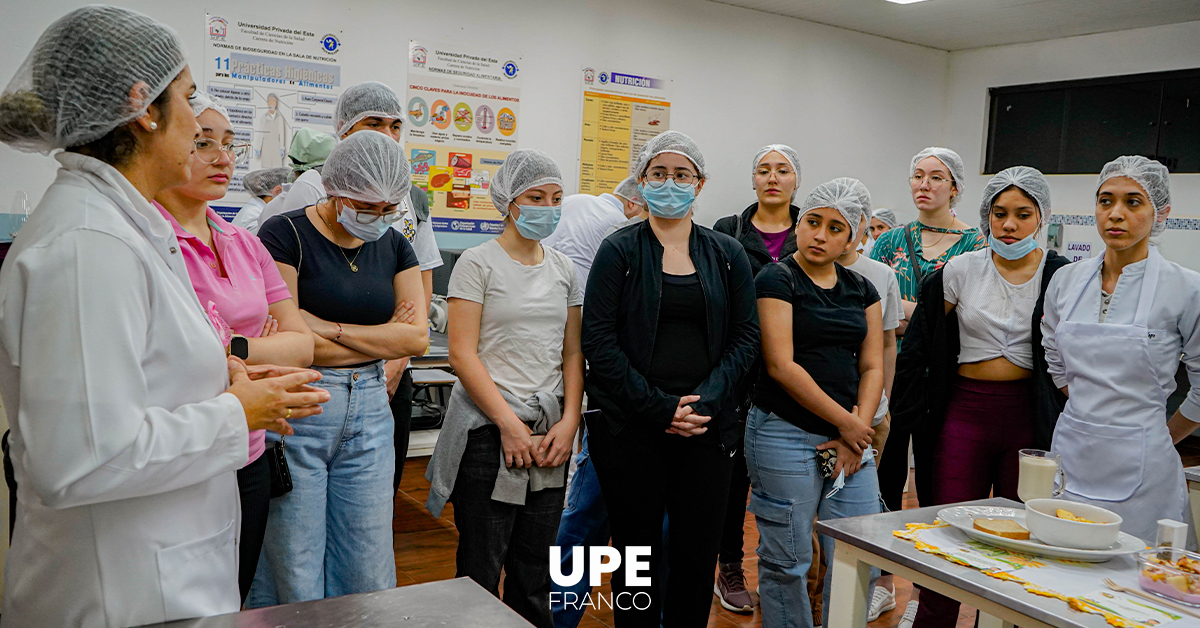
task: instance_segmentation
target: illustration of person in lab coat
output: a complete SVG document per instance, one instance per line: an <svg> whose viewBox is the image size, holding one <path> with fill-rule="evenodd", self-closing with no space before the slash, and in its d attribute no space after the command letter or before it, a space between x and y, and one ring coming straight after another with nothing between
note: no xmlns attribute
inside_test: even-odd
<svg viewBox="0 0 1200 628"><path fill-rule="evenodd" d="M1066 499L1093 504L1110 510L1123 517L1122 530L1147 542L1154 542L1159 518L1190 522L1188 498L1182 463L1173 445L1194 431L1200 422L1200 274L1163 258L1151 239L1165 230L1170 208L1169 172L1161 163L1139 156L1123 156L1104 166L1097 186L1095 220L1106 249L1095 258L1068 265L1055 274L1047 290L1042 327L1048 370L1054 381L1070 397L1054 429L1052 451L1060 453L1066 478ZM1181 356L1192 384L1186 400L1168 421L1165 402L1175 388L1175 376Z"/></svg>
<svg viewBox="0 0 1200 628"><path fill-rule="evenodd" d="M259 134L259 145L257 151L261 168L266 169L284 167L286 150L290 140L289 128L284 114L279 107L279 97L273 93L269 93L267 97L268 110L260 116L256 129Z"/></svg>

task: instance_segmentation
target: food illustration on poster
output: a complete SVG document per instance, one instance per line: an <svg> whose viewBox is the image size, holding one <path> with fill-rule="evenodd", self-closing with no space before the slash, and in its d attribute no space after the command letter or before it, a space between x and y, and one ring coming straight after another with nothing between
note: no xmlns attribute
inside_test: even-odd
<svg viewBox="0 0 1200 628"><path fill-rule="evenodd" d="M582 71L582 114L580 156L580 193L595 194L610 192L624 179L630 175L639 150L648 140L670 128L670 104L668 96L670 80L605 69L586 67Z"/></svg>
<svg viewBox="0 0 1200 628"><path fill-rule="evenodd" d="M405 132L405 144L413 171L413 184L427 192L435 231L470 234L493 235L503 230L503 224L488 195L491 178L510 152L516 149L520 98L519 79L520 58L430 42L411 41L409 50L408 121Z"/></svg>
<svg viewBox="0 0 1200 628"><path fill-rule="evenodd" d="M293 22L288 18L260 19L245 15L208 13L206 17L204 75L198 82L207 91L220 98L229 111L237 142L250 144L252 148L250 162L237 166L226 197L221 202L234 212L250 199L241 186L242 175L252 170L288 166L287 151L295 132L305 127L326 133L333 133L332 121L335 104L342 90L340 56L343 44L341 31Z"/></svg>

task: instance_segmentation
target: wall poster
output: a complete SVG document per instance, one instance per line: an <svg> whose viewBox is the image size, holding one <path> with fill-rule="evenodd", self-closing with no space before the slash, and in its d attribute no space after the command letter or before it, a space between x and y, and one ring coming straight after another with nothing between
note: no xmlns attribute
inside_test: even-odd
<svg viewBox="0 0 1200 628"><path fill-rule="evenodd" d="M621 181L632 174L638 152L648 140L670 128L670 104L668 96L671 80L620 72L610 69L587 67L582 69L582 129L579 174L579 192L594 195L612 191Z"/></svg>

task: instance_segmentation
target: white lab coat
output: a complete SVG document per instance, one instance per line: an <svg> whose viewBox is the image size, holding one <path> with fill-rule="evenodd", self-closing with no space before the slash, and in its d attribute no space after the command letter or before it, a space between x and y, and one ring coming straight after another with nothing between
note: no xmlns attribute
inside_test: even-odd
<svg viewBox="0 0 1200 628"><path fill-rule="evenodd" d="M222 345L195 295L172 226L116 170L97 160L71 152L56 155L63 168L18 236L0 273L0 385L11 425L11 450L18 488L15 534L6 560L2 626L132 626L239 610L236 541L241 513L235 471L248 461L248 430L240 401L227 392L228 374Z"/></svg>
<svg viewBox="0 0 1200 628"><path fill-rule="evenodd" d="M1066 475L1066 498L1091 503L1114 511L1123 517L1122 530L1153 543L1158 519L1167 518L1186 522L1191 518L1181 461L1172 444L1166 426L1165 400L1175 389L1175 375L1181 355L1192 386L1179 411L1192 422L1200 419L1200 274L1163 259L1152 246L1149 258L1123 268L1103 324L1098 323L1101 304L1100 259L1085 260L1061 268L1050 282L1045 299L1045 313L1041 324L1048 371L1058 388L1069 384L1070 397L1055 429L1052 450L1061 454Z"/></svg>
<svg viewBox="0 0 1200 628"><path fill-rule="evenodd" d="M256 234L260 223L260 217L266 207L266 203L260 198L256 196L252 196L249 202L239 210L231 224Z"/></svg>
<svg viewBox="0 0 1200 628"><path fill-rule="evenodd" d="M313 169L301 174L286 192L274 198L266 205L259 218L259 228L271 218L278 215L313 205L327 197L320 172Z"/></svg>

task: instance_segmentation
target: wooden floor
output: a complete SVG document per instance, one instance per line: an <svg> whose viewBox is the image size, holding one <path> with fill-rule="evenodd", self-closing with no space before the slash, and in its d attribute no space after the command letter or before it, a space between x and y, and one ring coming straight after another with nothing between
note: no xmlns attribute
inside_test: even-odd
<svg viewBox="0 0 1200 628"><path fill-rule="evenodd" d="M453 523L453 506L448 504L441 518L436 519L423 507L430 487L424 476L429 458L412 458L407 461L400 489L395 501L394 538L398 586L402 586L451 578L455 576L455 552L457 544L457 532ZM746 558L744 563L748 589L753 591L757 584L757 558L754 551L759 537L752 516L748 512L745 521L745 538ZM721 607L714 597L709 622L709 627L760 626L761 622L757 612L749 615L734 614ZM897 578L897 609L881 616L879 620L869 625L873 628L892 628L899 623L911 589L910 584ZM612 610L606 610L586 614L579 628L613 627ZM965 607L960 615L959 628L972 628L974 621L974 610ZM611 593L607 575L601 589L607 596ZM916 506L906 501L906 508Z"/></svg>

